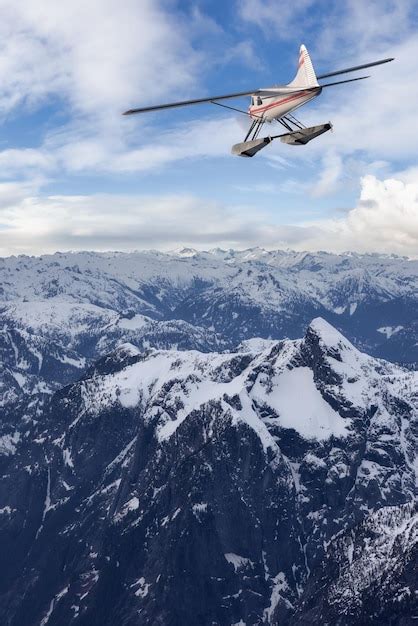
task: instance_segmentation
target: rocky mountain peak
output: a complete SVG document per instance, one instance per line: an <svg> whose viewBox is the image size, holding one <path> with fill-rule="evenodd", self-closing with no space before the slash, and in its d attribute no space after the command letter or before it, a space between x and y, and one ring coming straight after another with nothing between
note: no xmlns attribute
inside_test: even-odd
<svg viewBox="0 0 418 626"><path fill-rule="evenodd" d="M339 361L344 361L348 363L353 359L358 359L360 353L347 338L328 322L324 319L319 317L312 320L307 329L305 335L305 344L317 355L321 354L325 357L330 357Z"/></svg>
<svg viewBox="0 0 418 626"><path fill-rule="evenodd" d="M317 317L310 323L306 331L300 350L301 357L313 371L317 386L322 389L323 394L326 387L342 390L344 386L343 381L358 368L365 357L336 329L323 318Z"/></svg>
<svg viewBox="0 0 418 626"><path fill-rule="evenodd" d="M4 437L6 471L0 487L0 535L9 539L3 556L4 592L0 593L0 619L15 626L41 622L51 608L48 624L133 624L237 623L292 624L293 616L302 622L314 610L315 623L325 623L333 608L315 601L325 575L331 590L335 563L348 558L351 536L361 550L362 527L381 507L401 507L413 499L413 422L418 411L415 374L378 361L350 349L350 343L323 320L314 319L303 340L247 342L238 351L206 354L196 351L156 350L142 352L126 343L96 364L83 379L54 393L34 422L26 418L23 430ZM404 560L393 555L399 572L389 580L397 594ZM358 605L355 591L343 607L348 612ZM324 368L329 360L339 377L331 379ZM360 591L366 597L370 586L366 580ZM413 547L408 543L406 553L409 565ZM341 360L328 355L337 349ZM350 580L357 574L347 571Z"/></svg>
<svg viewBox="0 0 418 626"><path fill-rule="evenodd" d="M326 350L330 349L347 350L355 350L354 346L348 341L344 335L322 317L314 318L309 325L306 332L306 337L316 342Z"/></svg>
<svg viewBox="0 0 418 626"><path fill-rule="evenodd" d="M177 248L171 252L171 254L179 256L179 257L188 258L196 256L199 253L196 249L184 246L182 247Z"/></svg>

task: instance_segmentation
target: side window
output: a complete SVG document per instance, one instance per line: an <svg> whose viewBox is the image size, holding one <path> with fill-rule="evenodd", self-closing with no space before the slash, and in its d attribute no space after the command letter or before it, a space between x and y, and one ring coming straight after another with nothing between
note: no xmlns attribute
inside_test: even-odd
<svg viewBox="0 0 418 626"><path fill-rule="evenodd" d="M260 96L258 96L257 99L257 105L262 105L262 100Z"/></svg>

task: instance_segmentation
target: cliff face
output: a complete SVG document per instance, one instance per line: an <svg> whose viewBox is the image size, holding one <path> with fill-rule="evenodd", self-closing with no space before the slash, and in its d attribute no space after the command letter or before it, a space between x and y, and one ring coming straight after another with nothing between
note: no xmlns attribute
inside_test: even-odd
<svg viewBox="0 0 418 626"><path fill-rule="evenodd" d="M367 516L361 524L343 532L333 540L323 562L309 583L298 611L292 618L292 624L324 623L339 624L353 623L382 624L412 624L416 615L417 548L418 534L416 508L412 502L404 505L384 507Z"/></svg>
<svg viewBox="0 0 418 626"><path fill-rule="evenodd" d="M302 340L249 340L230 353L142 349L126 343L90 367L82 379L43 397L41 403L25 406L14 431L3 435L2 480L0 487L1 576L0 619L11 626L78 624L88 625L135 624L222 624L387 623L401 615L407 621L413 612L414 517L412 504L414 485L413 448L418 402L416 374L363 354L323 319L314 319Z"/></svg>

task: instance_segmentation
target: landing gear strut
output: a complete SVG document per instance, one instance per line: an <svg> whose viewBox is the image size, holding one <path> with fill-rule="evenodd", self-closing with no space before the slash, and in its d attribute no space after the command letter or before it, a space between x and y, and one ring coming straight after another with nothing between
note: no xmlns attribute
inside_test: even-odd
<svg viewBox="0 0 418 626"><path fill-rule="evenodd" d="M255 119L252 123L244 140L244 142L256 140L258 136L261 129L264 124L264 120L262 119Z"/></svg>

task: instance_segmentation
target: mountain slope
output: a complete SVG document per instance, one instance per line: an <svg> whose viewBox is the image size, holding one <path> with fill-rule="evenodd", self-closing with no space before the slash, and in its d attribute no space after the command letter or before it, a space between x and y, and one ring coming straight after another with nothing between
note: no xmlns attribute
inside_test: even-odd
<svg viewBox="0 0 418 626"><path fill-rule="evenodd" d="M344 624L349 623L386 624L411 624L416 617L417 601L417 567L418 515L412 502L401 506L384 507L367 516L363 522L356 527L342 533L332 541L323 564L311 581L297 615L292 619L295 625L318 623Z"/></svg>
<svg viewBox="0 0 418 626"><path fill-rule="evenodd" d="M386 530L367 543L374 521L391 528L413 518L409 504L414 498L414 432L418 407L418 375L362 353L323 319L314 319L302 340L249 340L230 353L141 349L126 343L90 367L81 380L56 391L45 403L38 419L27 416L16 428L17 434L2 459L4 473L0 487L0 543L7 548L1 553L0 620L11 626L35 624L165 624L292 624L311 615L332 615L332 605L343 607L349 623L358 623L358 596L340 598L344 579L357 576L355 566L365 544L378 561ZM410 558L399 562L386 582L385 599L400 595L402 576L410 580ZM413 555L412 521L401 543L403 552ZM363 578L363 599L374 594L370 577ZM404 616L412 615L413 603L404 603ZM386 616L397 615L388 602ZM361 615L371 619L364 601ZM341 562L346 569L334 574ZM347 548L350 535L354 548Z"/></svg>

